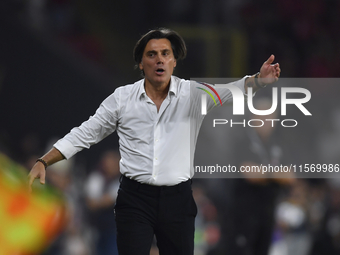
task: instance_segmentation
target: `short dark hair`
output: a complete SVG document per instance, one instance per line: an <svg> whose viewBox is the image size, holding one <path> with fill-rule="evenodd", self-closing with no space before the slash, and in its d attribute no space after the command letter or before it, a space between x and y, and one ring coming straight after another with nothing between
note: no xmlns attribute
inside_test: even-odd
<svg viewBox="0 0 340 255"><path fill-rule="evenodd" d="M148 42L152 39L162 39L164 38L169 40L170 41L174 56L176 60L180 60L185 58L187 53L187 51L185 43L182 37L176 32L170 29L166 28L159 28L150 31L141 37L134 47L133 53L134 59L136 63L136 68L138 68L138 65L141 63L143 55L144 50Z"/></svg>

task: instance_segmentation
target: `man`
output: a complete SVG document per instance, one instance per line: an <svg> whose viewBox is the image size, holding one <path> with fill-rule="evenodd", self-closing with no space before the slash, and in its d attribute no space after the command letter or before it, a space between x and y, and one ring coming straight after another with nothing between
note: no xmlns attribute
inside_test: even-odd
<svg viewBox="0 0 340 255"><path fill-rule="evenodd" d="M193 175L193 163L192 159L199 129L204 117L200 112L200 102L202 90L195 88L203 85L180 79L172 75L178 60L183 59L186 55L186 47L182 38L175 32L168 29L156 29L145 34L137 43L134 50L134 57L137 65L145 77L133 84L117 88L114 93L104 100L94 116L77 128L72 129L70 133L56 143L50 151L37 161L29 175L29 188L35 178L40 178L41 183L45 183L45 167L65 158L69 158L84 148L88 148L116 130L119 137L121 159L120 164L120 171L123 175L115 207L115 214L117 226L117 240L119 255L144 255L149 254L153 236L156 235L158 247L161 255L186 255L193 254L194 240L194 221L197 211L196 205L193 199L191 189L191 179ZM258 75L245 77L233 84L243 91L249 86L253 87L253 91L277 80L280 74L279 64L271 65L274 60L273 54L262 66ZM223 89L217 89L223 103L232 98L229 90ZM213 108L214 104L208 100L208 110Z"/></svg>

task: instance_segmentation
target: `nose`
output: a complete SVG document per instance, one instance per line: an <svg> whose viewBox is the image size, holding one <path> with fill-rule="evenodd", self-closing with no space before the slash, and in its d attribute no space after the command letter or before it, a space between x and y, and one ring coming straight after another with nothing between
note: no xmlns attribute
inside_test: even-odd
<svg viewBox="0 0 340 255"><path fill-rule="evenodd" d="M157 57L157 63L160 64L158 63L163 63L164 61L164 59L162 55L160 54L158 54Z"/></svg>

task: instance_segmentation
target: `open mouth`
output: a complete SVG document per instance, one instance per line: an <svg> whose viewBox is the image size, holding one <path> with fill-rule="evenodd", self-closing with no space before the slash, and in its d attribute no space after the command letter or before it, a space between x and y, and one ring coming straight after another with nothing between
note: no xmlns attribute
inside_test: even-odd
<svg viewBox="0 0 340 255"><path fill-rule="evenodd" d="M164 69L160 68L159 67L156 71L156 72L158 75L162 75L165 71Z"/></svg>

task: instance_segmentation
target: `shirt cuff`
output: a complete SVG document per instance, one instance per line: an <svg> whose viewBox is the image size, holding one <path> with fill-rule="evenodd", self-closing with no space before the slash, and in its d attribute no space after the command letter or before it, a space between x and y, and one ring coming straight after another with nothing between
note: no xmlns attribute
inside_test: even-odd
<svg viewBox="0 0 340 255"><path fill-rule="evenodd" d="M240 80L237 82L242 82L242 89L243 93L247 98L248 96L248 91L246 91L244 87L245 87L246 83L246 79L251 77L251 75L247 75L245 76ZM255 93L253 89L253 96L257 95L256 94L256 91Z"/></svg>
<svg viewBox="0 0 340 255"><path fill-rule="evenodd" d="M71 158L74 155L79 151L79 148L75 147L71 142L65 139L59 139L53 146L53 147L60 151L63 156L67 159Z"/></svg>
<svg viewBox="0 0 340 255"><path fill-rule="evenodd" d="M247 75L245 76L241 79L235 82L237 83L235 85L240 88L245 96L248 96L246 89L245 91L245 87L246 79L252 76L249 75ZM253 95L257 94L255 93L257 92L253 92Z"/></svg>

